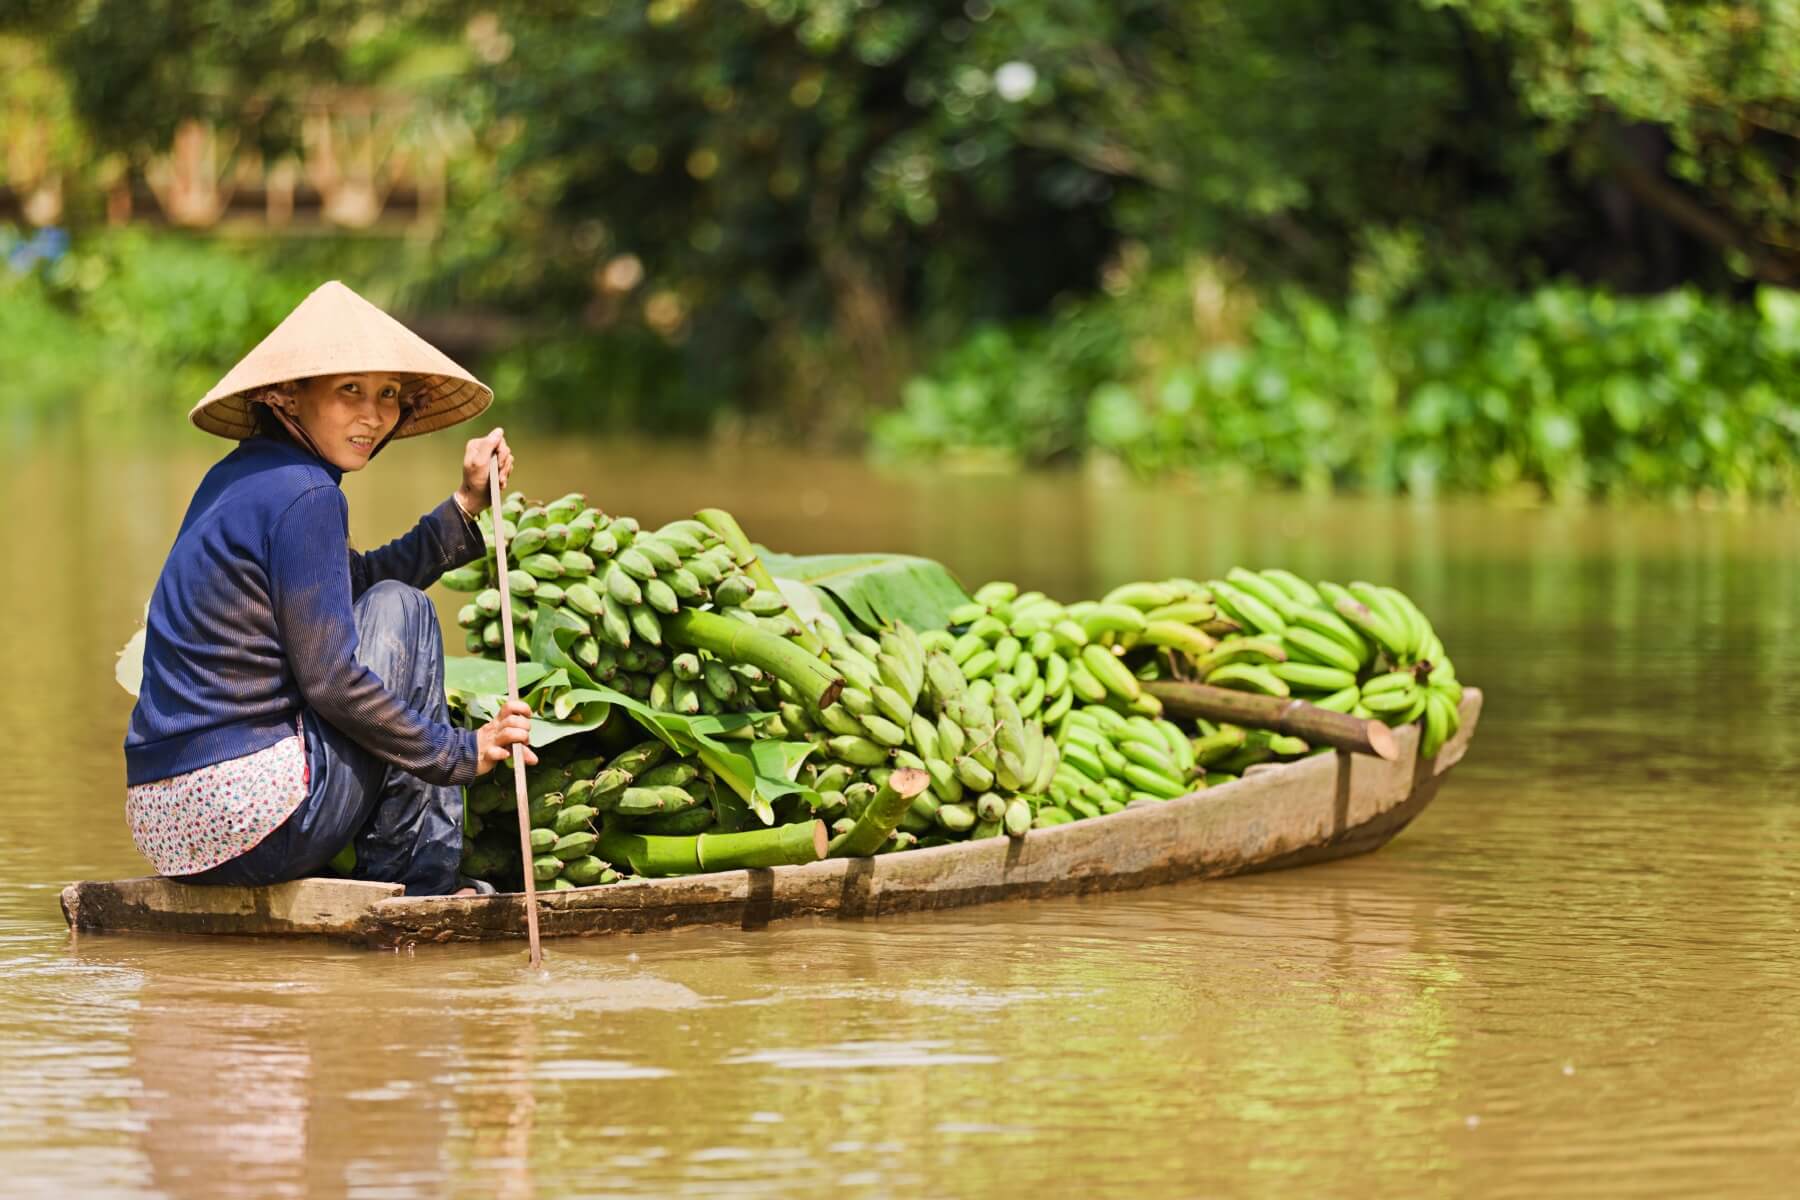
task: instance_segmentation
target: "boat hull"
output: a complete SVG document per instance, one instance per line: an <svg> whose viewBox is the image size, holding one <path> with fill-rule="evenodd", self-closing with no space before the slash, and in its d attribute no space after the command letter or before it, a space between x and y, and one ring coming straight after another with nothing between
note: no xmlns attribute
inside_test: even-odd
<svg viewBox="0 0 1800 1200"><path fill-rule="evenodd" d="M1252 770L1238 781L1161 804L1133 807L1109 816L1032 831L1022 839L994 838L896 854L666 879L632 880L605 886L539 894L539 926L544 937L641 933L695 926L758 928L775 921L806 917L865 918L986 903L1120 890L1299 866L1367 853L1390 841L1431 802L1448 771L1463 757L1481 713L1482 693L1469 687L1462 703L1462 727L1431 761L1419 759L1417 726L1395 731L1400 753L1393 762L1338 751ZM159 878L70 885L63 893L64 914L73 930L321 936L381 947L525 937L524 896L405 898L391 885L317 879L259 889L189 887Z"/></svg>

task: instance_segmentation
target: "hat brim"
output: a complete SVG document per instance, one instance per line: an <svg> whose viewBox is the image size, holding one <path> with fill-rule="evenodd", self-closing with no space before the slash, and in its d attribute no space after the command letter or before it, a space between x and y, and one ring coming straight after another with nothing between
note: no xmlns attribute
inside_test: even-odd
<svg viewBox="0 0 1800 1200"><path fill-rule="evenodd" d="M340 282L330 281L316 289L243 359L189 412L191 422L206 432L240 441L258 431L251 398L274 385L327 375L372 372L394 374L413 381L406 391L410 404L407 418L392 436L411 438L474 418L493 402L492 390L443 353Z"/></svg>
<svg viewBox="0 0 1800 1200"><path fill-rule="evenodd" d="M493 401L492 391L477 381L439 375L419 375L404 391L409 414L392 436L396 439L431 433L479 416ZM244 440L259 431L254 408L260 402L251 398L282 380L260 385L241 392L205 400L190 413L192 423L203 431L234 440ZM353 372L348 369L333 374Z"/></svg>

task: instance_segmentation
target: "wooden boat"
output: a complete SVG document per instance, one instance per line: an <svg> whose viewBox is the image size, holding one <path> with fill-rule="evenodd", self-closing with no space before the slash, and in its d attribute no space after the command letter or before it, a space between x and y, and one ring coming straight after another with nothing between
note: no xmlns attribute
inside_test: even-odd
<svg viewBox="0 0 1800 1200"><path fill-rule="evenodd" d="M1367 853L1384 845L1423 811L1466 749L1481 713L1482 693L1469 687L1462 702L1460 731L1429 762L1417 756L1418 726L1395 730L1399 753L1393 761L1339 751L1248 771L1242 779L1160 804L1035 831L1018 840L1001 837L903 853L675 878L632 880L601 887L539 893L541 933L547 937L640 933L693 926L759 928L772 921L803 917L861 918L990 902L1140 888L1165 883L1287 868ZM72 884L61 893L65 918L73 931L319 936L374 947L523 938L526 915L523 896L405 898L397 885L314 878L265 888L195 887L153 878Z"/></svg>

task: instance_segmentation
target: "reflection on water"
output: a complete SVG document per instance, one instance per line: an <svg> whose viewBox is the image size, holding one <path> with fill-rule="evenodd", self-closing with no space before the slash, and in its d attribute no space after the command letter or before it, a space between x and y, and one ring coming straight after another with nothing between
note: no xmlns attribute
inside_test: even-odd
<svg viewBox="0 0 1800 1200"><path fill-rule="evenodd" d="M1541 510L1150 492L1071 477L942 479L770 455L570 444L522 446L520 481L547 495L583 486L608 507L659 521L707 503L731 507L760 540L799 552L885 547L943 558L969 582L1000 575L1071 598L1132 576L1212 573L1237 560L1399 582L1435 614L1464 674L1490 697L1475 749L1429 812L1379 855L1270 876L898 919L550 944L548 974L530 977L511 945L374 954L316 945L65 936L54 895L65 880L141 872L120 820L120 741L129 703L111 682L111 654L129 633L205 460L71 448L40 454L6 482L8 559L36 569L4 593L5 728L55 735L18 755L0 841L0 1163L12 1194L104 1196L955 1195L1311 1192L1322 1195L1781 1192L1800 1154L1800 825L1792 783L1800 769L1800 521L1792 516ZM451 445L400 444L349 488L358 541L379 542L455 484Z"/></svg>

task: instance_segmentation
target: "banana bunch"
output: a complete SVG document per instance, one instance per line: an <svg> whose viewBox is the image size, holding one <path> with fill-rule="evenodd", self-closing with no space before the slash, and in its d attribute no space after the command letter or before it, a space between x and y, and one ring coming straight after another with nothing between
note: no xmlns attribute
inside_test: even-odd
<svg viewBox="0 0 1800 1200"><path fill-rule="evenodd" d="M1217 724L1203 719L1197 722L1197 735L1190 742L1197 768L1203 772L1207 786L1215 786L1235 779L1252 766L1270 762L1289 761L1314 752L1314 748L1302 738L1225 723Z"/></svg>
<svg viewBox="0 0 1800 1200"><path fill-rule="evenodd" d="M1054 804L1039 808L1036 824L1040 827L1107 814L1128 806L1162 802L1235 779L1250 766L1265 762L1290 760L1314 752L1303 738L1200 720L1192 738L1172 721L1124 715L1102 704L1073 708L1057 733L1063 761L1049 789Z"/></svg>
<svg viewBox="0 0 1800 1200"><path fill-rule="evenodd" d="M1459 707L1463 690L1450 664L1446 662L1431 667L1422 681L1419 676L1424 666L1404 668L1375 676L1363 684L1361 708L1390 725L1402 725L1422 720L1424 727L1419 753L1431 759L1460 728Z"/></svg>
<svg viewBox="0 0 1800 1200"><path fill-rule="evenodd" d="M925 639L903 624L884 630L878 640L822 622L818 632L834 668L847 682L836 704L811 712L791 699L782 702L775 735L803 736L823 750L826 761L802 777L821 797L815 813L849 829L894 767L924 769L932 779L931 789L917 797L888 849L904 849L908 838L917 844L938 844L963 837L1020 836L1030 828L1035 806L1047 788L1061 756L1039 717L1027 717L1017 699L990 679L970 680L943 646L927 650Z"/></svg>
<svg viewBox="0 0 1800 1200"><path fill-rule="evenodd" d="M1127 585L1097 602L1085 601L1065 606L1039 592L1022 592L1010 581L992 581L977 589L971 602L950 612L950 631L934 631L923 636L931 647L945 649L972 684L991 680L994 693L1013 696L1025 717L1040 715L1045 726L1056 727L1076 704L1108 703L1127 713L1160 716L1161 703L1143 691L1139 680L1120 657L1138 645L1165 646L1188 652L1210 648L1213 639L1200 627L1216 615L1208 604L1192 603L1184 587L1192 581Z"/></svg>
<svg viewBox="0 0 1800 1200"><path fill-rule="evenodd" d="M1358 676L1373 663L1374 651L1365 638L1327 606L1317 588L1292 573L1274 568L1259 572L1233 566L1224 579L1209 581L1207 587L1222 615L1242 631L1226 637L1208 654L1193 661L1194 674L1208 683L1282 697L1297 696L1336 712L1353 712L1359 700Z"/></svg>
<svg viewBox="0 0 1800 1200"><path fill-rule="evenodd" d="M1226 639L1209 659L1196 660L1196 668L1207 682L1280 696L1298 695L1323 708L1381 719L1392 726L1424 721L1421 752L1431 758L1459 728L1461 688L1441 640L1419 607L1400 590L1357 580L1346 586L1327 581L1312 585L1290 572L1273 569L1256 572L1236 566L1224 578L1206 584L1221 612L1254 636ZM1235 646L1229 663L1218 656Z"/></svg>
<svg viewBox="0 0 1800 1200"><path fill-rule="evenodd" d="M530 658L530 632L545 610L554 609L583 633L570 648L570 655L598 681L659 708L690 714L749 711L768 698L754 693L764 681L755 667L725 663L705 653L674 654L665 644L662 620L686 607L709 607L725 615L790 635L798 628L779 593L758 589L714 531L698 520L677 520L649 533L629 516L607 517L574 492L546 505L533 504L516 492L504 498L499 518L508 543L509 570L505 581L497 579L491 511L479 518L491 552L486 559L445 573L440 582L452 590L476 593L458 614L469 653L499 658L502 645L500 586L512 593L515 640L522 657Z"/></svg>
<svg viewBox="0 0 1800 1200"><path fill-rule="evenodd" d="M1171 721L1135 714L1127 716L1104 704L1073 707L1062 723L1055 738L1062 758L1049 786L1051 803L1039 808L1035 824L1042 827L1109 814L1135 803L1162 803L1207 785L1196 763L1191 739Z"/></svg>
<svg viewBox="0 0 1800 1200"><path fill-rule="evenodd" d="M569 738L548 749L527 775L533 879L554 890L616 882L619 872L594 854L604 823L629 832L668 835L694 835L716 827L716 778L697 758L675 756L660 740L645 740L609 758L561 748L584 739ZM494 771L467 790L463 871L479 878L517 878L520 872L516 805L510 771Z"/></svg>

